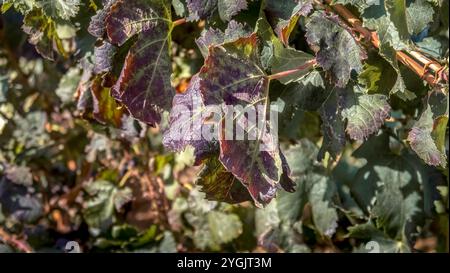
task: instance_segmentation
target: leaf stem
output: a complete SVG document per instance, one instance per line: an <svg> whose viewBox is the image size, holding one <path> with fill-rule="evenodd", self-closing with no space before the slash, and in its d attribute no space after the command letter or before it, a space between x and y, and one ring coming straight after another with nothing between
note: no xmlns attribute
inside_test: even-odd
<svg viewBox="0 0 450 273"><path fill-rule="evenodd" d="M173 26L175 27L182 24L186 23L186 18L182 18L180 19L179 19L175 21L173 21Z"/></svg>
<svg viewBox="0 0 450 273"><path fill-rule="evenodd" d="M275 74L269 75L268 78L270 80L277 79L281 78L286 77L297 72L308 69L317 63L315 59L313 59L294 69L289 70L280 72Z"/></svg>

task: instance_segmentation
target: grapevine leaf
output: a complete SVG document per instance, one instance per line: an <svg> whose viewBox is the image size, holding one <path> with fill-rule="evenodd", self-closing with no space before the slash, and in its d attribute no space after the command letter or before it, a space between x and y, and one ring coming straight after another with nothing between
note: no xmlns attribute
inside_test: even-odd
<svg viewBox="0 0 450 273"><path fill-rule="evenodd" d="M38 2L42 6L45 13L49 16L53 18L60 18L66 20L76 16L79 10L80 4L80 0L42 0Z"/></svg>
<svg viewBox="0 0 450 273"><path fill-rule="evenodd" d="M122 45L133 35L138 34L137 40L132 46L129 51L119 78L113 89L119 100L126 106L133 117L151 125L159 123L161 119L160 112L165 109L169 109L174 91L170 84L171 64L169 56L170 40L170 34L173 27L171 20L170 7L166 1L149 2L142 0L125 1L119 1L113 5L106 19L106 24L108 36L113 44ZM136 8L143 12L135 13Z"/></svg>
<svg viewBox="0 0 450 273"><path fill-rule="evenodd" d="M292 168L292 177L295 179L297 186L295 193L280 192L280 194L277 198L277 208L280 219L286 222L294 223L301 217L304 206L307 201L307 195L305 185L306 184L305 177L305 173L310 170L312 170L318 154L318 148L310 141L306 139L301 139L297 145L291 147L285 151L286 159L288 163Z"/></svg>
<svg viewBox="0 0 450 273"><path fill-rule="evenodd" d="M319 110L322 121L323 143L318 155L318 160L322 160L325 156L325 152L329 152L332 158L337 158L346 143L345 132L345 125L342 119L341 106L340 108L342 93L345 93L345 89L339 89L332 90L332 92L325 101L322 105Z"/></svg>
<svg viewBox="0 0 450 273"><path fill-rule="evenodd" d="M189 15L187 19L190 21L194 21L202 19L205 19L210 16L217 10L217 6L218 0L187 0L187 6L189 13Z"/></svg>
<svg viewBox="0 0 450 273"><path fill-rule="evenodd" d="M445 144L441 139L445 137L445 129L448 119L443 115L441 119L433 120L433 113L430 107L428 107L422 114L411 130L408 135L408 140L412 149L416 152L416 154L428 164L434 166L440 166L445 167L446 163ZM439 143L439 148L437 145Z"/></svg>
<svg viewBox="0 0 450 273"><path fill-rule="evenodd" d="M312 173L307 176L306 179L308 182L310 187L308 190L309 194L308 199L311 204L314 224L317 230L323 235L330 237L336 232L338 216L336 210L333 206L331 201L336 192L335 184L326 175L318 173Z"/></svg>
<svg viewBox="0 0 450 273"><path fill-rule="evenodd" d="M242 106L243 111L253 111L256 117L256 111L253 106L264 105L267 100L268 79L260 67L256 55L258 51L256 35L255 34L247 38L243 38L223 46L212 47L199 75L201 78L202 96L206 105L221 105ZM230 132L224 121L220 123L219 127L221 131L219 139L220 145L220 160L228 171L234 174L248 189L254 200L256 205L260 206L267 203L275 196L277 185L280 180L282 172L282 163L277 140L270 131L270 125L264 121L265 115L258 115L258 119L263 119L259 131L249 119L241 111L227 110L224 115L231 115L232 120L236 119L236 128L240 128L244 135L242 140L235 140L239 138L232 133L231 139L227 137ZM266 149L261 150L262 146Z"/></svg>
<svg viewBox="0 0 450 273"><path fill-rule="evenodd" d="M195 160L198 165L205 157L216 150L214 144L210 142L202 136L202 126L204 126L204 120L207 115L200 91L200 78L196 74L191 80L188 88L184 93L176 94L173 99L173 106L170 113L169 120L169 127L164 131L163 142L164 146L174 151L182 151L186 146L190 146L194 147Z"/></svg>
<svg viewBox="0 0 450 273"><path fill-rule="evenodd" d="M197 185L201 186L201 191L205 193L208 200L220 201L234 204L252 200L251 196L238 179L231 173L227 171L219 160L215 158L208 159L202 170L196 183Z"/></svg>
<svg viewBox="0 0 450 273"><path fill-rule="evenodd" d="M345 87L350 78L352 71L360 72L363 67L361 60L366 58L366 53L355 40L348 30L345 29L337 16L328 16L321 12L317 12L312 15L310 21L306 24L307 31L306 35L308 44L319 47L316 58L319 65L325 69L331 71L338 87Z"/></svg>
<svg viewBox="0 0 450 273"><path fill-rule="evenodd" d="M374 54L370 54L370 55L365 64L363 71L359 74L358 79L359 83L363 85L367 91L368 94L382 94L389 95L389 91L393 88L395 83L396 83L397 73L393 67L385 59Z"/></svg>
<svg viewBox="0 0 450 273"><path fill-rule="evenodd" d="M399 31L389 17L384 7L384 0L379 0L383 2L378 5L373 5L366 9L362 16L364 20L364 26L377 31L378 38L380 42L379 47L379 53L385 60L389 62L396 72L397 75L395 83L390 92L390 94L395 94L401 98L407 100L415 98L415 95L407 89L398 64L396 51L405 49L407 46L405 42L400 36Z"/></svg>
<svg viewBox="0 0 450 273"><path fill-rule="evenodd" d="M201 78L202 94L206 105L220 105L225 102L232 105L238 104L253 103L257 101L263 101L266 97L264 92L267 85L268 81L264 72L258 65L256 54L257 54L257 39L255 34L246 38L242 38L232 43L229 43L227 48L220 46L210 48L209 55L200 71L199 76ZM237 52L237 54L232 53Z"/></svg>
<svg viewBox="0 0 450 273"><path fill-rule="evenodd" d="M242 37L246 37L251 35L251 33L246 26L238 22L231 20L228 24L224 32L218 29L215 29L211 27L207 29L203 30L200 37L195 40L202 54L205 59L208 55L208 47L214 45L218 45L224 43L232 42Z"/></svg>
<svg viewBox="0 0 450 273"><path fill-rule="evenodd" d="M322 235L327 236L332 236L335 232L337 225L338 216L332 200L336 193L336 188L333 181L325 174L324 168L317 165L316 159L319 151L315 144L306 139L301 139L298 144L289 148L286 152L287 161L292 168L292 175L299 187L294 194L280 193L277 203L278 215L282 221L293 224L302 216L305 204L308 202L311 205L312 217L315 229Z"/></svg>
<svg viewBox="0 0 450 273"><path fill-rule="evenodd" d="M93 114L95 119L102 123L106 123L111 124L116 127L120 128L122 124L122 120L124 113L123 109L115 100L111 95L111 89L106 87L102 86L103 78L98 76L91 82L91 89L93 100Z"/></svg>
<svg viewBox="0 0 450 273"><path fill-rule="evenodd" d="M433 20L434 10L432 5L428 2L424 0L416 0L410 4L406 11L408 28L411 35L417 35L421 33Z"/></svg>
<svg viewBox="0 0 450 273"><path fill-rule="evenodd" d="M384 6L387 13L390 19L390 20L396 28L398 32L400 39L405 40L409 40L409 35L407 19L406 10L406 1L404 0L385 0L384 2Z"/></svg>
<svg viewBox="0 0 450 273"><path fill-rule="evenodd" d="M55 50L64 56L67 56L67 53L62 45L62 41L57 34L55 22L49 18L44 15L41 9L34 9L27 13L24 19L23 29L25 33L29 34L29 42L36 47L37 52L47 59L51 60L55 60Z"/></svg>
<svg viewBox="0 0 450 273"><path fill-rule="evenodd" d="M277 141L273 138L273 134L268 133L264 131L260 137L256 140L225 140L225 135L221 135L220 146L221 150L220 155L220 160L228 170L234 174L248 189L254 200L256 205L260 206L269 202L275 197L278 182L280 181L282 173L282 164ZM261 148L264 144L264 149Z"/></svg>
<svg viewBox="0 0 450 273"><path fill-rule="evenodd" d="M124 44L128 39L136 34L144 32L151 31L158 33L166 33L172 26L171 19L170 6L166 0L149 1L147 0L136 0L128 1L118 0L111 8L105 19L107 35L111 43L116 44L120 46ZM136 13L135 11L139 10L142 12Z"/></svg>
<svg viewBox="0 0 450 273"><path fill-rule="evenodd" d="M300 16L305 16L309 14L312 9L312 1L308 0L267 0L265 8L266 15L269 21L278 37L283 43L283 44L288 45L289 41L289 37L291 33L296 25Z"/></svg>
<svg viewBox="0 0 450 273"><path fill-rule="evenodd" d="M103 72L107 72L111 71L113 67L114 55L117 51L117 47L110 43L106 41L103 41L101 45L94 48L94 55L95 59L93 72L96 74L100 74Z"/></svg>
<svg viewBox="0 0 450 273"><path fill-rule="evenodd" d="M218 8L219 14L220 16L223 21L230 21L234 15L238 14L240 11L248 9L247 8L247 0L218 0Z"/></svg>
<svg viewBox="0 0 450 273"><path fill-rule="evenodd" d="M279 43L274 43L274 54L272 59L271 70L273 74L294 69L304 66L314 58L313 56L309 54L302 51L297 50L293 48L286 48ZM287 84L293 81L297 81L309 71L305 68L300 70L297 72L285 77L279 79L283 84Z"/></svg>
<svg viewBox="0 0 450 273"><path fill-rule="evenodd" d="M105 21L111 8L118 0L103 0L103 8L97 11L96 15L95 15L91 17L91 21L88 27L88 32L92 35L98 38L102 38L104 35L106 31Z"/></svg>
<svg viewBox="0 0 450 273"><path fill-rule="evenodd" d="M416 158L412 156L407 152L399 154L395 154L390 151L389 146L395 146L397 141L388 137L387 133L373 138L366 142L354 152L354 156L359 158L362 157L367 159L367 164L358 170L352 181L351 189L353 195L363 209L372 214L376 219L377 227L382 228L392 238L398 239L403 237L406 226L409 223L416 225L420 223L415 217L417 213L423 211L423 202L418 200L426 200L425 207L433 204L426 192L430 195L432 190L428 185L432 179L427 168ZM417 191L420 187L425 187L424 196L418 196Z"/></svg>
<svg viewBox="0 0 450 273"><path fill-rule="evenodd" d="M416 192L414 192L403 198L399 198L399 196L403 196L399 188L390 188L385 186L381 192L377 194L376 203L372 211L377 220L377 226L382 226L385 230L389 232L392 230L396 231L401 234L401 233L408 221L411 221L414 215L419 212L418 204L421 198ZM388 179L395 179L399 174L395 173L391 173L392 171L387 167L374 167L381 180ZM408 176L407 172L400 174ZM380 176L384 175L388 177Z"/></svg>
<svg viewBox="0 0 450 273"><path fill-rule="evenodd" d="M384 124L385 119L389 117L391 108L387 101L387 97L383 95L377 94L370 95L353 92L347 92L344 103L344 108L342 111L342 117L347 119L346 131L352 139L361 141L367 139L372 134L377 132L380 127Z"/></svg>
<svg viewBox="0 0 450 273"><path fill-rule="evenodd" d="M258 36L261 41L261 48L260 57L262 65L265 69L269 69L273 58L274 52L274 43L281 43L274 33L271 26L267 20L265 16L261 16L256 23L256 27L255 31L258 35Z"/></svg>
<svg viewBox="0 0 450 273"><path fill-rule="evenodd" d="M172 5L177 16L182 17L184 17L186 13L187 7L184 1L178 0L172 0Z"/></svg>
<svg viewBox="0 0 450 273"><path fill-rule="evenodd" d="M104 231L111 225L114 217L114 211L120 209L120 206L124 204L123 200L130 200L131 191L128 188L120 189L110 182L101 180L99 180L87 185L85 189L91 197L86 203L86 206L83 211L83 215L85 220L91 229L97 229Z"/></svg>
<svg viewBox="0 0 450 273"><path fill-rule="evenodd" d="M0 199L1 209L4 214L11 217L17 221L21 222L30 223L34 222L43 215L44 209L42 204L42 200L25 186L16 184L12 182L5 178L0 178Z"/></svg>

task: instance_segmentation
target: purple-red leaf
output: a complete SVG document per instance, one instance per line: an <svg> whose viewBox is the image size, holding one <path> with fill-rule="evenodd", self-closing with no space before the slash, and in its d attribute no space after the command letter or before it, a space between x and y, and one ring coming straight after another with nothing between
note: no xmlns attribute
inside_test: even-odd
<svg viewBox="0 0 450 273"><path fill-rule="evenodd" d="M171 19L171 6L168 0L118 0L105 3L104 13L100 12L91 24L94 34L101 34L97 26L102 24L98 21L104 21L109 42L104 41L102 45L96 48L95 54L96 60L95 73L110 71L116 45L120 47L132 37L136 37L127 55L120 75L112 90L113 96L125 105L133 117L153 126L161 121L160 114L162 110L170 108L172 98L174 94L174 90L171 85L170 78L172 70L169 54L171 41L170 36L173 26Z"/></svg>
<svg viewBox="0 0 450 273"><path fill-rule="evenodd" d="M307 31L306 35L308 43L314 47L318 48L316 58L318 64L326 70L331 72L338 87L345 87L350 78L352 71L361 72L363 68L362 60L367 57L366 53L356 41L350 32L346 29L337 16L327 15L321 12L316 12L311 16L310 21L306 24Z"/></svg>

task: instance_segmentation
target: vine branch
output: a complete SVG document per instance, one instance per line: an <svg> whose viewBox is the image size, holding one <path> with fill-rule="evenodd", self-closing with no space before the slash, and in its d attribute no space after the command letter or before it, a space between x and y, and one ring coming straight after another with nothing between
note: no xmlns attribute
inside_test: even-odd
<svg viewBox="0 0 450 273"><path fill-rule="evenodd" d="M277 79L281 78L286 77L297 72L302 71L308 69L316 64L316 60L314 59L313 59L298 67L297 68L285 71L284 71L274 74L268 76L269 80Z"/></svg>

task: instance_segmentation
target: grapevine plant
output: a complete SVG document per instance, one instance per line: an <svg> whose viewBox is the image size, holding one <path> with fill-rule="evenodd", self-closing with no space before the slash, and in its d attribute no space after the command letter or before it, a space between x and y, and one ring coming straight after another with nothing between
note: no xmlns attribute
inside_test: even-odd
<svg viewBox="0 0 450 273"><path fill-rule="evenodd" d="M58 249L71 238L81 243L83 250L146 251L188 251L192 250L294 252L325 251L367 251L365 243L373 240L382 252L448 251L448 17L448 0L20 0L3 0L0 35L0 224L0 250L26 252L49 248ZM244 128L245 138L226 138L225 116L234 114L230 107L245 109L249 106L264 110L256 114L264 129L252 135L248 114L234 117L236 127ZM276 121L270 115L272 107L277 109ZM206 127L212 138L206 139L202 133Z"/></svg>

